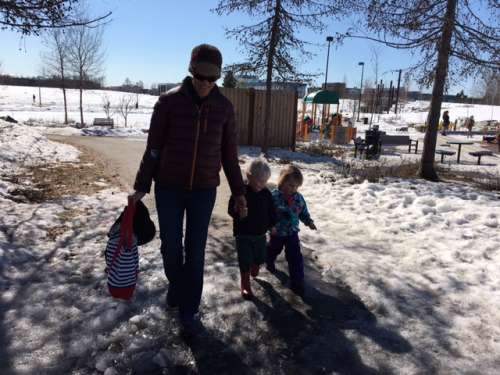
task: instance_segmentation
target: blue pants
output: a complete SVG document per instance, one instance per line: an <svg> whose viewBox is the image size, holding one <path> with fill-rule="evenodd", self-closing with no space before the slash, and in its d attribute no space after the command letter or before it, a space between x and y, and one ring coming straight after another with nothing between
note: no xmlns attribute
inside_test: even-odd
<svg viewBox="0 0 500 375"><path fill-rule="evenodd" d="M300 248L300 241L297 233L293 233L292 235L286 236L271 236L268 248L267 261L269 263L274 263L277 257L285 247L285 256L288 264L290 280L293 285L302 285L304 280L304 272L303 257Z"/></svg>
<svg viewBox="0 0 500 375"><path fill-rule="evenodd" d="M179 307L180 315L191 315L197 313L201 299L203 283L205 249L209 224L216 197L216 188L191 191L175 188L162 187L155 184L155 195L160 229L161 249L165 274L169 281L169 297L173 296ZM183 229L184 213L186 213L186 221L185 236L183 245Z"/></svg>

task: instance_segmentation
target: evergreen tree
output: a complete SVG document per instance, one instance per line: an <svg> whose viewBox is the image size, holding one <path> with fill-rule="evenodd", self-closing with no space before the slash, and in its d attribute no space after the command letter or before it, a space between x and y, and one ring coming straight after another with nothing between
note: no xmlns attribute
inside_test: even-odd
<svg viewBox="0 0 500 375"><path fill-rule="evenodd" d="M38 35L41 30L67 27L72 26L90 26L94 27L107 20L111 14L111 11L98 17L84 20L79 17L79 6L82 0L10 0L8 1L0 1L0 29L10 29L21 32L26 35L33 34Z"/></svg>
<svg viewBox="0 0 500 375"><path fill-rule="evenodd" d="M363 34L354 29L349 31L345 36L374 40L394 48L410 50L419 59L410 71L421 85L428 87L432 86L432 96L424 142L424 148L421 161L420 174L424 179L438 180L434 167L434 158L437 139L437 132L445 86L457 80L462 81L469 76L478 74L484 68L496 71L500 70L500 28L498 24L500 17L500 8L495 0L388 0L384 1L368 0L360 0L357 4L360 11ZM366 35L367 30L370 34Z"/></svg>
<svg viewBox="0 0 500 375"><path fill-rule="evenodd" d="M250 72L261 76L265 74L266 78L265 110L264 117L264 134L262 147L263 153L268 152L269 126L271 110L271 92L273 79L284 81L292 80L297 81L303 80L311 77L311 75L301 74L298 70L298 65L311 55L306 49L307 42L298 38L301 29L308 29L318 33L323 32L325 28L324 17L341 17L344 9L349 9L344 5L349 1L341 0L320 1L300 0L220 0L214 11L220 15L242 12L257 20L254 24L240 26L227 30L227 35L238 40L247 55L246 61L232 66L235 72Z"/></svg>
<svg viewBox="0 0 500 375"><path fill-rule="evenodd" d="M230 70L226 72L226 73L223 80L223 87L231 88L235 88L237 85L237 81L234 75L233 71Z"/></svg>

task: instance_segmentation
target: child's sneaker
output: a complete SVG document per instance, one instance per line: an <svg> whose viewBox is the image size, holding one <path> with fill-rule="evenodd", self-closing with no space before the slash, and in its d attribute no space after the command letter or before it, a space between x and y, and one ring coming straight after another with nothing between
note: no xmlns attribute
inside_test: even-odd
<svg viewBox="0 0 500 375"><path fill-rule="evenodd" d="M260 267L258 264L252 264L250 270L250 272L251 276L255 278L256 277L259 275Z"/></svg>
<svg viewBox="0 0 500 375"><path fill-rule="evenodd" d="M253 298L253 293L251 289L250 280L250 273L248 272L241 272L241 294L244 299L249 300Z"/></svg>
<svg viewBox="0 0 500 375"><path fill-rule="evenodd" d="M274 262L266 262L266 269L271 273L276 273L276 269L275 264Z"/></svg>

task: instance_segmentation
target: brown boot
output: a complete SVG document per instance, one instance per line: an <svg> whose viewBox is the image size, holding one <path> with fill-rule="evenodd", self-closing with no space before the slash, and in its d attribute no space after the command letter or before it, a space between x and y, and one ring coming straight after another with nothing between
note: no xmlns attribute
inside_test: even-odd
<svg viewBox="0 0 500 375"><path fill-rule="evenodd" d="M247 300L252 298L253 296L250 283L250 272L240 272L241 276L241 294L243 298Z"/></svg>
<svg viewBox="0 0 500 375"><path fill-rule="evenodd" d="M250 270L250 272L251 276L255 278L256 277L259 275L260 267L258 264L252 264Z"/></svg>

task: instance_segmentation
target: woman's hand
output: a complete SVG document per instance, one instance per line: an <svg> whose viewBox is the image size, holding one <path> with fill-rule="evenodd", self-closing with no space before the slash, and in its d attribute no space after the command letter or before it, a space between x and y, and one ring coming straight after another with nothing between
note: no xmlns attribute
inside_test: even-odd
<svg viewBox="0 0 500 375"><path fill-rule="evenodd" d="M144 197L146 193L137 191L135 191L135 192L128 195L128 199L131 200L129 199L133 200L134 205L136 203Z"/></svg>
<svg viewBox="0 0 500 375"><path fill-rule="evenodd" d="M238 213L238 214L241 219L245 218L248 214L247 204L246 199L244 195L239 195L241 196L236 196L234 197L235 205L235 212Z"/></svg>

